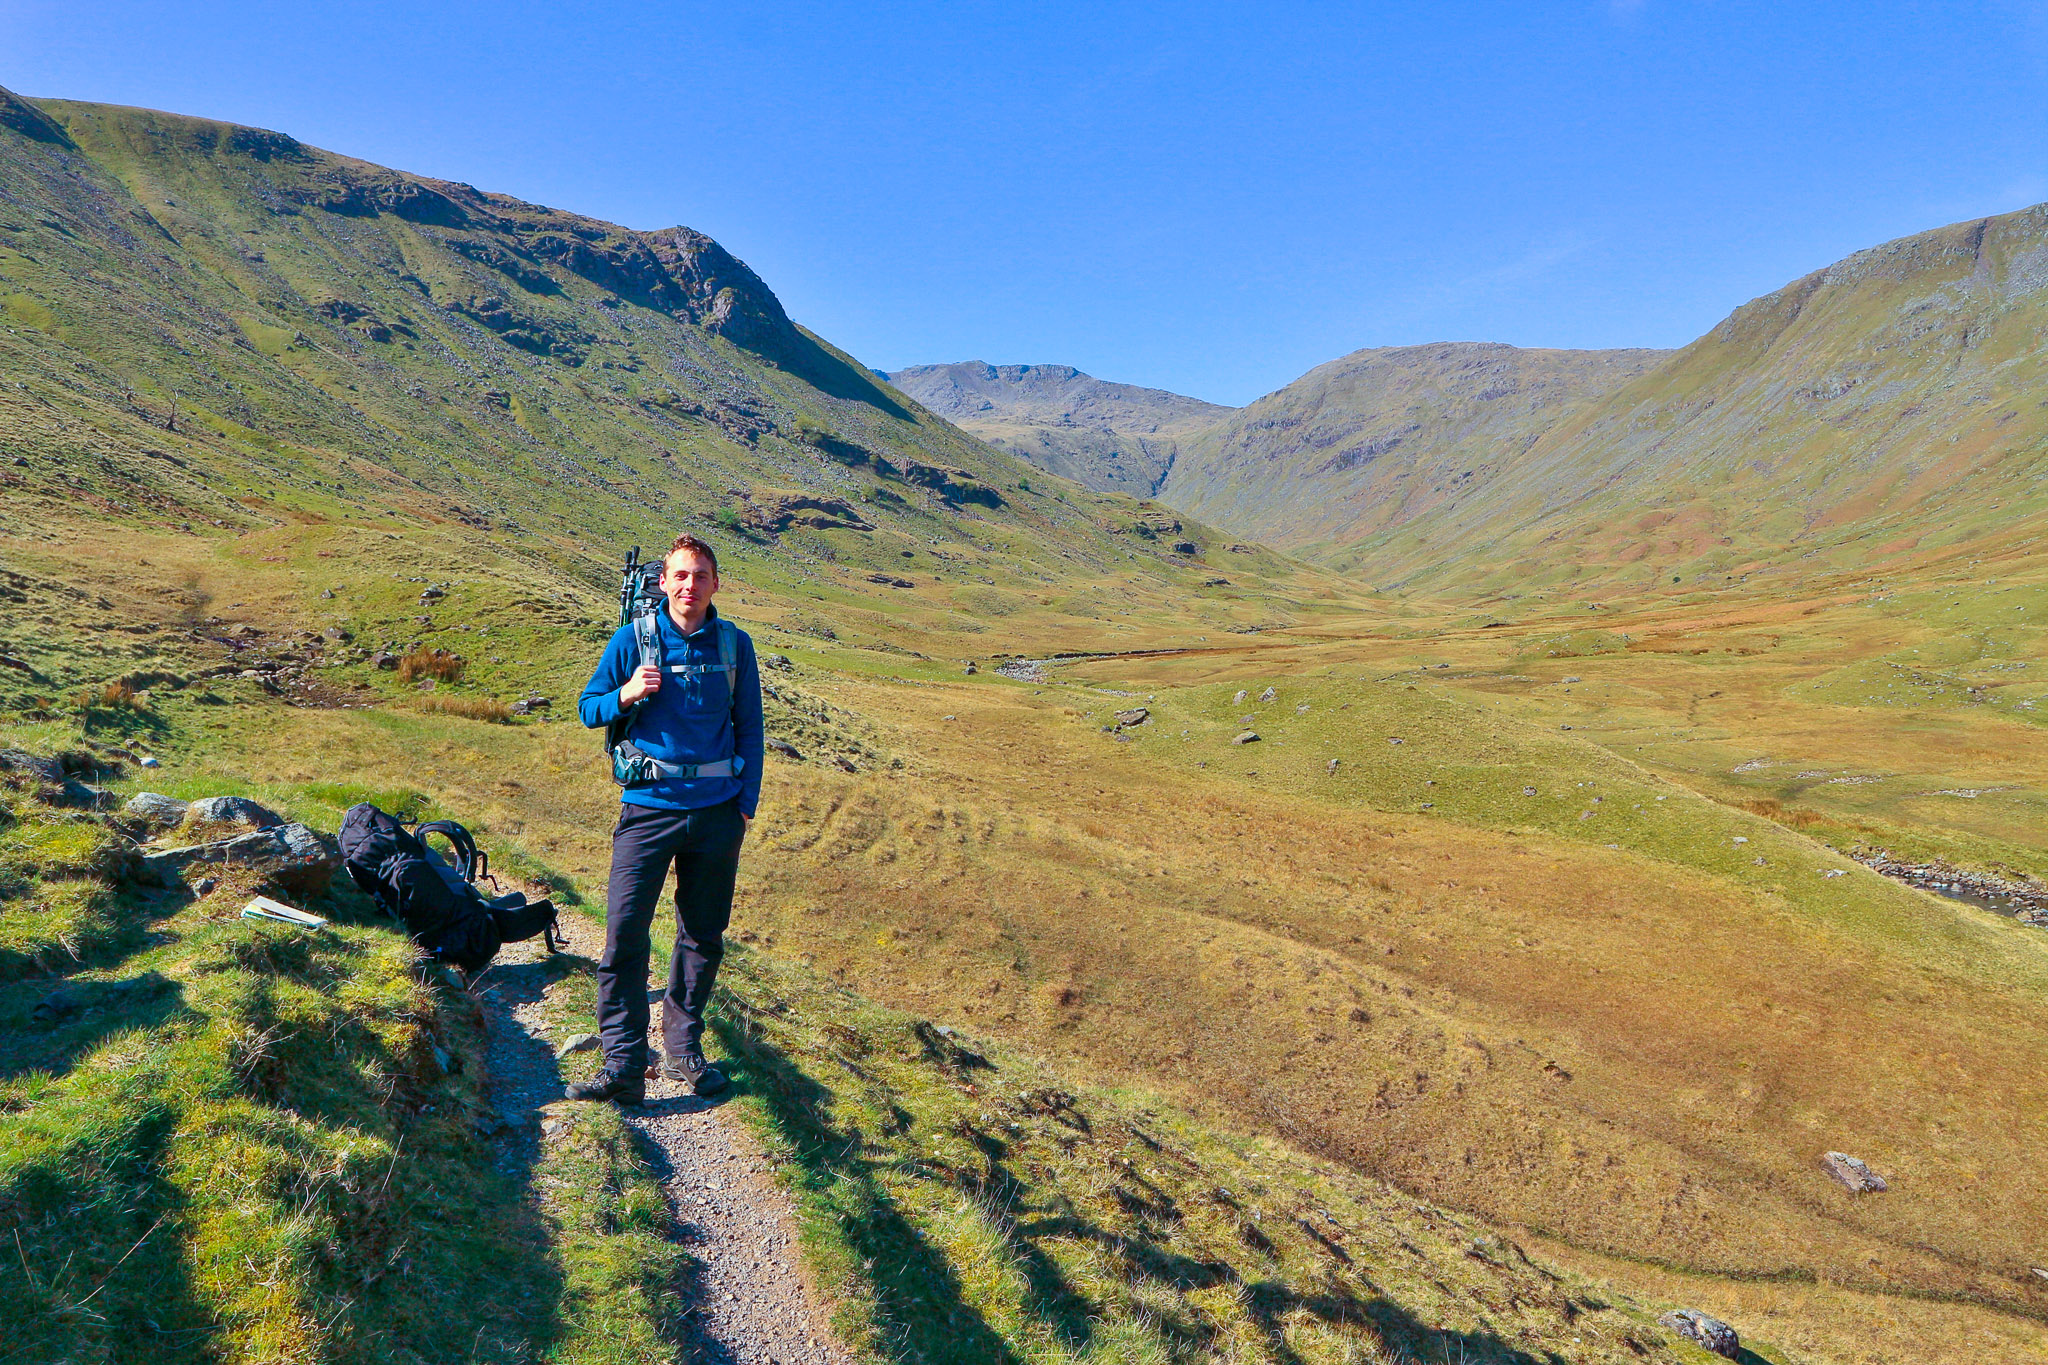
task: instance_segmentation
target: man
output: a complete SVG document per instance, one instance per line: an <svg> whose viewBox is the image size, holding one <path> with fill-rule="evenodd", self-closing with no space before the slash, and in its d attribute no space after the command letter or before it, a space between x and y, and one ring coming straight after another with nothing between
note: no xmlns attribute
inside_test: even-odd
<svg viewBox="0 0 2048 1365"><path fill-rule="evenodd" d="M600 1075L566 1087L568 1099L642 1103L648 1064L650 924L671 868L675 869L677 933L663 1009L661 1075L687 1083L698 1096L716 1095L728 1081L702 1052L703 1018L722 956L741 844L759 799L764 742L759 669L751 638L720 618L711 602L719 586L716 556L708 543L683 533L665 557L659 585L666 602L657 615L659 665L642 664L632 624L616 631L578 704L584 725L599 728L630 713L629 742L653 761L648 779L626 785L614 835L608 899L606 950L598 968L598 1021L606 1061ZM720 636L729 633L728 654L722 656Z"/></svg>

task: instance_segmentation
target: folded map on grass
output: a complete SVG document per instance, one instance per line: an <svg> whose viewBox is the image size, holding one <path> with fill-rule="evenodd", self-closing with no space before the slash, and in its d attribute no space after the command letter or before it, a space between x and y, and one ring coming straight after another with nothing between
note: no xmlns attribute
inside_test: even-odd
<svg viewBox="0 0 2048 1365"><path fill-rule="evenodd" d="M328 923L327 919L260 895L253 898L243 909L241 917L274 920L306 927L321 927Z"/></svg>

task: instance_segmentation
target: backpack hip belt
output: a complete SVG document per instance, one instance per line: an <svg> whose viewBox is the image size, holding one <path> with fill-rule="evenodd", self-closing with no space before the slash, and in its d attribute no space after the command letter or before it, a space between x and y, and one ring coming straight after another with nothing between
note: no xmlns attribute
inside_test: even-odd
<svg viewBox="0 0 2048 1365"><path fill-rule="evenodd" d="M613 749L613 762L615 778L624 769L632 775L618 778L623 785L633 785L660 780L681 780L716 777L738 777L745 766L741 757L696 764L682 764L654 758L629 739L623 739Z"/></svg>

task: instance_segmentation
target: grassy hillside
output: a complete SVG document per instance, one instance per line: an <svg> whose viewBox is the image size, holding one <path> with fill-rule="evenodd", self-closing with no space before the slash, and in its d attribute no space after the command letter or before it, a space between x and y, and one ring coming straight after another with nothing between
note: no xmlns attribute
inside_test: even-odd
<svg viewBox="0 0 2048 1365"><path fill-rule="evenodd" d="M714 535L752 579L803 601L834 601L834 631L914 649L992 618L1029 617L1046 636L1108 612L1176 620L1184 597L1224 571L1233 590L1217 610L1256 625L1281 610L1259 594L1292 567L1127 500L1059 483L905 404L858 365L790 323L768 288L714 243L684 228L646 234L317 151L279 134L143 111L5 98L0 131L0 360L7 528L29 546L71 519L193 538L181 556L233 565L259 537L267 555L352 573L363 537L400 534L430 573L475 553L521 565L525 597L568 619L602 619L607 566L632 542L661 543L685 525ZM1073 595L1077 575L1115 600L1107 607Z"/></svg>
<svg viewBox="0 0 2048 1365"><path fill-rule="evenodd" d="M613 1111L601 1105L549 1111L533 1156L505 1133L474 998L413 953L344 882L309 902L336 923L313 932L236 917L257 881L237 873L203 896L140 887L122 873L126 841L116 822L51 803L21 780L6 794L0 848L10 880L0 1026L0 1213L15 1254L0 1262L12 1360L650 1362L672 1358L691 1277L666 1201ZM1682 1361L1644 1305L1557 1270L1477 1222L1274 1143L1217 1131L1145 1092L1112 1093L1043 1060L873 1005L802 967L738 946L712 1021L737 1078L737 1103L794 1199L814 1271L839 1307L835 1326L863 1359L973 1363L1021 1360L1407 1362L1453 1351L1468 1360ZM255 790L289 815L327 826L355 798L433 812L422 794L270 780ZM548 997L562 1032L588 1027L593 961L557 958ZM146 773L74 750L73 767L118 792ZM168 784L192 796L234 782L219 769ZM86 939L67 907L84 901L105 929ZM484 825L485 842L520 865L520 844ZM545 872L557 895L580 901L573 877Z"/></svg>
<svg viewBox="0 0 2048 1365"><path fill-rule="evenodd" d="M1178 509L1268 543L1356 563L1344 550L1362 537L1456 506L1497 481L1514 478L1520 457L1550 428L1595 404L1666 358L1663 352L1643 350L1586 351L1526 350L1497 344L1451 344L1367 349L1328 363L1186 440L1159 497Z"/></svg>
<svg viewBox="0 0 2048 1365"><path fill-rule="evenodd" d="M1711 332L1600 402L1563 418L1488 483L1327 558L1380 584L1402 583L1434 592L1614 596L1692 592L1763 574L1796 578L1816 571L1894 570L2027 530L2042 509L2039 454L2048 435L2039 333L2047 286L2048 205L1916 235L1866 250L1741 307ZM1176 504L1216 519L1219 506L1176 499Z"/></svg>
<svg viewBox="0 0 2048 1365"><path fill-rule="evenodd" d="M1169 392L1100 380L1067 366L990 366L980 361L915 367L887 374L889 382L927 408L977 436L1050 472L1096 490L1150 497L1159 490L1185 441L1230 415L1232 409Z"/></svg>
<svg viewBox="0 0 2048 1365"><path fill-rule="evenodd" d="M768 671L772 757L734 929L744 944L719 1036L809 1226L812 1263L872 1359L1459 1360L1695 1359L1648 1319L1677 1303L1719 1309L1776 1362L2041 1362L2048 1318L2032 1176L2048 1099L2048 947L2038 930L1877 878L1858 843L2044 877L2037 560L2019 529L1897 582L1813 570L1804 591L1703 581L1627 608L1375 597L1154 505L1088 491L1025 466L877 384L792 324L745 267L682 230L641 234L346 160L248 129L110 108L10 103L0 125L0 742L120 761L116 790L252 791L293 814L326 823L363 792L430 802L483 830L504 866L594 904L616 807L593 737L561 718L610 627L610 571L622 546L701 524L727 553L723 606L789 665ZM490 1184L472 1071L444 1073L420 1040L468 1048L461 1003L419 981L386 932L336 895L337 933L303 952L231 917L243 888L146 897L120 879L125 845L103 820L15 794L1 961L0 1216L20 1231L46 1358L120 1359L160 1289L180 1298L153 1320L193 1359L362 1359L418 1324L422 1359L662 1359L666 1212L616 1129L579 1127L543 1181ZM429 1191L465 1177L495 1211L480 1224L472 1263L429 1285L364 1269L381 1226L358 1202L431 1219ZM493 1336L474 1303L486 1277L537 1287L523 1335ZM1851 1197L1817 1170L1831 1148L1856 1151L1893 1179L1884 1196ZM564 1032L588 1007L581 964L553 993ZM34 1007L55 990L99 1003L59 1029ZM281 1081L264 1058L316 1068L331 1101ZM429 1229L414 1257L469 1255Z"/></svg>

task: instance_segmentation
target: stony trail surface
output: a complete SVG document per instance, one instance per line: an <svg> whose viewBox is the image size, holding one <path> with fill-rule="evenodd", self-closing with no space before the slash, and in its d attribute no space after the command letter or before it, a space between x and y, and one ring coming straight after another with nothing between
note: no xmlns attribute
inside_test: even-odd
<svg viewBox="0 0 2048 1365"><path fill-rule="evenodd" d="M829 1332L829 1310L801 1271L789 1198L771 1177L769 1163L743 1125L718 1102L698 1099L679 1082L649 1077L645 1105L620 1111L665 1190L671 1215L671 1235L697 1262L673 1291L688 1300L677 1360L692 1365L853 1365L854 1357ZM551 962L540 939L508 945L474 987L488 1019L490 1077L501 1124L497 1134L504 1168L525 1178L545 1156L546 1129L568 1111L550 1032L574 1033L574 1025L556 1031L548 1018L547 989L564 974L565 958ZM603 930L572 912L560 922L566 953L594 960L603 950Z"/></svg>

